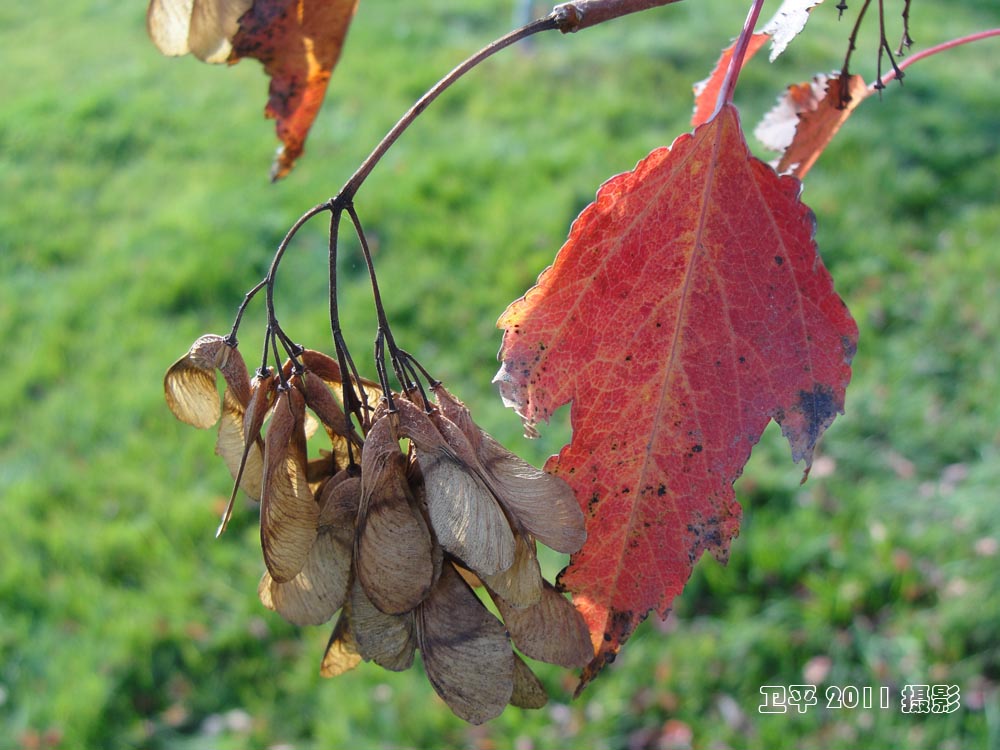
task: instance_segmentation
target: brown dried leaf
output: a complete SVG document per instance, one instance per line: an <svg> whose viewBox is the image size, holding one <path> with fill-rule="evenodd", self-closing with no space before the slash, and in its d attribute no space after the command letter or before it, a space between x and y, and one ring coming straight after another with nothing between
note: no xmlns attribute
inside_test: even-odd
<svg viewBox="0 0 1000 750"><path fill-rule="evenodd" d="M544 687L538 678L523 659L515 654L514 684L510 704L516 707L528 709L537 709L542 707L547 703L548 697Z"/></svg>
<svg viewBox="0 0 1000 750"><path fill-rule="evenodd" d="M339 58L343 43L357 5L357 0L256 0L250 10L240 18L239 30L231 39L233 49L229 59L231 63L243 57L252 57L262 62L271 80L266 115L277 120L276 129L282 144L271 170L271 179L275 180L287 175L302 152L307 134L322 104L331 73Z"/></svg>
<svg viewBox="0 0 1000 750"><path fill-rule="evenodd" d="M779 173L787 173L802 179L832 140L843 124L870 92L863 77L859 75L849 76L845 87L839 75L827 76L821 74L814 77L813 81L791 86L779 102L764 118L754 133L767 146L783 154L773 165ZM848 98L845 104L842 97L846 94Z"/></svg>
<svg viewBox="0 0 1000 750"><path fill-rule="evenodd" d="M346 612L342 612L333 630L322 661L320 671L321 676L328 678L336 677L356 667L362 660L357 643L351 631L348 618Z"/></svg>
<svg viewBox="0 0 1000 750"><path fill-rule="evenodd" d="M417 638L427 676L437 693L459 717L473 724L480 724L499 715L513 696L515 659L504 627L484 606L452 566L445 565L438 583L428 598L417 610Z"/></svg>
<svg viewBox="0 0 1000 750"><path fill-rule="evenodd" d="M265 439L263 486L261 501L261 540L265 563L273 579L280 583L290 581L302 570L317 534L318 508L308 484L306 473L307 462L304 430L305 402L298 388L293 386L278 395Z"/></svg>
<svg viewBox="0 0 1000 750"><path fill-rule="evenodd" d="M348 605L350 628L362 657L392 671L403 671L412 666L416 644L414 613L410 612L400 615L391 615L380 612L368 598L359 582L355 580L351 588Z"/></svg>
<svg viewBox="0 0 1000 750"><path fill-rule="evenodd" d="M387 614L400 614L414 609L429 593L434 582L433 541L427 526L406 481L406 459L400 450L397 438L392 435L392 414L376 421L366 438L362 461L361 498L355 549L356 573L369 598L376 607Z"/></svg>
<svg viewBox="0 0 1000 750"><path fill-rule="evenodd" d="M560 593L549 582L543 582L543 591L539 602L532 606L519 609L511 606L495 595L494 600L502 616L512 640L519 650L531 658L570 668L580 668L588 664L595 656L588 628L582 617L570 600Z"/></svg>

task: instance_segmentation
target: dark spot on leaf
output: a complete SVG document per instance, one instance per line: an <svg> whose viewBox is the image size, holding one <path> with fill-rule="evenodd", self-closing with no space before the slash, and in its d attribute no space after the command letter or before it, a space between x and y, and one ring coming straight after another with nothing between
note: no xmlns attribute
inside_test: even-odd
<svg viewBox="0 0 1000 750"><path fill-rule="evenodd" d="M805 419L805 427L809 440L809 445L814 445L823 431L833 420L839 411L833 391L828 387L817 383L812 392L800 391L797 407Z"/></svg>
<svg viewBox="0 0 1000 750"><path fill-rule="evenodd" d="M784 260L780 255L774 257L774 262L779 266L783 265Z"/></svg>
<svg viewBox="0 0 1000 750"><path fill-rule="evenodd" d="M657 494L658 496L662 496L666 494L666 488L664 484L660 484L657 490Z"/></svg>
<svg viewBox="0 0 1000 750"><path fill-rule="evenodd" d="M696 444L691 449L693 453L700 453L703 449L702 445L700 444Z"/></svg>

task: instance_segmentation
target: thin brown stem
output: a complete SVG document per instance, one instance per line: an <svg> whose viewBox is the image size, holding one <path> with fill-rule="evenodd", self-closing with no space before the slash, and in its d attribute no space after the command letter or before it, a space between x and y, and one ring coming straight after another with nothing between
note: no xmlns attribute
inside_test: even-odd
<svg viewBox="0 0 1000 750"><path fill-rule="evenodd" d="M918 61L956 47L994 37L1000 37L1000 27L971 34L942 43L913 54L899 63L898 67L901 71ZM896 71L891 71L882 79L883 83L893 80L896 76ZM869 89L876 90L878 81L871 83Z"/></svg>
<svg viewBox="0 0 1000 750"><path fill-rule="evenodd" d="M553 13L544 18L537 20L522 27L489 44L457 66L423 95L399 120L365 160L335 197L329 201L329 205L346 207L351 202L363 183L388 150L425 109L441 94L468 72L485 60L505 48L523 39L540 32L559 28Z"/></svg>
<svg viewBox="0 0 1000 750"><path fill-rule="evenodd" d="M591 27L622 16L670 4L680 0L578 0L574 2L567 2L556 6L553 10L553 15L558 19L558 29L563 33L574 33L585 28Z"/></svg>

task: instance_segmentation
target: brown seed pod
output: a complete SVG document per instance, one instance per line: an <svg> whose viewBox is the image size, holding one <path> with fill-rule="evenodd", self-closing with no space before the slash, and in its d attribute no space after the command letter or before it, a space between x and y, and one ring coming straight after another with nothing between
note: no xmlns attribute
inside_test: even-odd
<svg viewBox="0 0 1000 750"><path fill-rule="evenodd" d="M340 615L329 640L321 664L320 673L322 677L332 678L351 670L359 664L362 660L357 643L350 629L349 620L345 610Z"/></svg>
<svg viewBox="0 0 1000 750"><path fill-rule="evenodd" d="M569 668L582 668L594 658L594 651L588 629L582 617L570 600L560 593L548 582L544 582L540 600L534 605L522 608L513 607L497 596L493 597L515 646L528 657Z"/></svg>
<svg viewBox="0 0 1000 750"><path fill-rule="evenodd" d="M306 441L304 429L305 401L293 380L291 386L278 394L265 438L264 463L261 503L261 540L264 559L272 578L279 583L290 581L302 570L317 534L319 508L309 487L306 474Z"/></svg>
<svg viewBox="0 0 1000 750"><path fill-rule="evenodd" d="M496 574L510 567L514 561L514 536L506 517L490 491L466 459L472 454L466 443L462 456L419 407L402 398L397 398L397 404L400 434L410 439L414 445L424 483L429 518L435 534L442 547L463 562L465 566L482 575Z"/></svg>
<svg viewBox="0 0 1000 750"><path fill-rule="evenodd" d="M294 578L284 583L277 583L268 572L264 573L258 588L259 597L264 606L280 614L291 623L298 625L318 625L327 622L345 602L349 587L354 537L354 523L360 498L360 479L355 476L339 476L327 483L319 499L320 507L317 536L302 569Z"/></svg>
<svg viewBox="0 0 1000 750"><path fill-rule="evenodd" d="M543 580L537 558L535 541L522 534L515 532L515 555L513 564L508 568L495 574L481 576L482 583L494 594L506 602L509 606L519 608L528 607L538 602L542 595Z"/></svg>
<svg viewBox="0 0 1000 750"><path fill-rule="evenodd" d="M510 700L510 705L521 708L530 709L537 709L542 707L547 703L548 697L544 687L538 678L523 659L515 654L515 665L512 694Z"/></svg>
<svg viewBox="0 0 1000 750"><path fill-rule="evenodd" d="M366 439L362 458L361 497L355 546L356 574L371 602L380 610L388 614L400 614L412 610L427 596L434 582L433 540L406 479L406 458L402 453L392 428L394 415L388 414L375 422Z"/></svg>
<svg viewBox="0 0 1000 750"><path fill-rule="evenodd" d="M397 615L384 614L368 598L360 583L356 579L352 585L346 609L350 628L362 657L392 671L404 671L412 665L417 641L413 612Z"/></svg>
<svg viewBox="0 0 1000 750"><path fill-rule="evenodd" d="M498 499L522 527L539 541L557 551L571 553L578 551L586 538L583 513L569 485L564 481L532 466L505 448L475 424L467 407L439 384L433 388L440 413L465 436L474 453L486 481Z"/></svg>
<svg viewBox="0 0 1000 750"><path fill-rule="evenodd" d="M164 378L164 393L168 406L177 418L190 425L204 429L212 426L218 421L221 411L216 382L216 370L220 371L237 401L245 406L250 396L249 378L243 358L235 347L229 345L223 337L213 334L207 334L195 341L187 354L176 361L168 370Z"/></svg>
<svg viewBox="0 0 1000 750"><path fill-rule="evenodd" d="M416 611L416 631L426 673L436 692L459 717L474 724L480 724L499 715L512 698L514 686L515 658L503 625L487 610L453 567L446 563L439 580L430 595Z"/></svg>

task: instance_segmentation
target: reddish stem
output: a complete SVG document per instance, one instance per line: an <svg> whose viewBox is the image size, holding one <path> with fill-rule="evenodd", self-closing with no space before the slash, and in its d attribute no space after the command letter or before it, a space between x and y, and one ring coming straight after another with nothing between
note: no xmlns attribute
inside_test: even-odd
<svg viewBox="0 0 1000 750"><path fill-rule="evenodd" d="M731 61L721 88L715 111L716 114L727 104L732 103L739 74L742 68L747 50L763 4L764 0L754 0L740 35L736 43Z"/></svg>
<svg viewBox="0 0 1000 750"><path fill-rule="evenodd" d="M884 84L898 77L898 73L910 65L922 59L958 46L978 41L991 37L1000 36L1000 28L975 33L942 43L916 53L899 62L896 70L890 71L881 79ZM874 90L874 83L869 86L869 90Z"/></svg>

